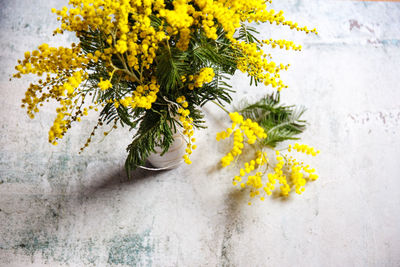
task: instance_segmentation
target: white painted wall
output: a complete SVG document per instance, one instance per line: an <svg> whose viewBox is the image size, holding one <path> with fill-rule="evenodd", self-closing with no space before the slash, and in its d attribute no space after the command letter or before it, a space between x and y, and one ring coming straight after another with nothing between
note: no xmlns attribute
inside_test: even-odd
<svg viewBox="0 0 400 267"><path fill-rule="evenodd" d="M54 117L54 106L46 106L35 120L30 120L19 106L30 79L9 82L16 60L43 42L67 46L74 37L51 38L51 31L57 27L55 16L49 12L51 7L60 7L67 1L45 0L2 0L0 4L0 134L0 266L108 266L112 265L161 266L400 266L400 93L398 80L400 72L400 3L392 2L324 1L320 0L275 1L273 8L286 10L286 16L300 23L318 27L320 37L309 37L268 26L259 28L266 37L291 38L303 44L302 53L277 53L277 58L293 66L284 77L290 88L283 92L284 102L305 105L308 109L306 116L310 125L303 137L303 142L320 148L323 153L312 162L321 178L309 185L302 196L293 195L289 200L271 199L247 207L246 195L234 190L230 180L236 169L219 170L216 164L228 147L215 141L215 133L227 125L223 112L211 105L205 107L209 129L198 132L198 148L192 158L194 164L165 172L136 171L128 182L124 173L125 148L132 136L127 130L120 129L105 139L98 137L83 155L76 154L97 121L93 115L74 127L56 148L47 143L47 132ZM245 76L239 74L232 80L238 98L259 96L272 90L264 88L250 88Z"/></svg>

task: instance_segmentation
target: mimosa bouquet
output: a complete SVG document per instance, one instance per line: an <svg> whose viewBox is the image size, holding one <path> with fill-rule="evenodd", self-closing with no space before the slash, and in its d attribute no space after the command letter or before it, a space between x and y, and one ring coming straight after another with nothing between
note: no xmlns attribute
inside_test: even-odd
<svg viewBox="0 0 400 267"><path fill-rule="evenodd" d="M127 172L144 164L149 155L159 148L166 154L174 140L174 134L179 131L184 135L186 142L186 153L181 157L187 164L191 164L190 155L196 147L193 136L195 129L207 127L201 107L210 100L227 112L233 126L217 134L217 141L233 136L233 148L221 160L221 165L225 167L236 161L248 145L256 148L255 158L246 163L238 175L234 177L233 184L249 189L252 197L272 194L277 180L281 184L280 193L287 196L292 189L301 194L307 180L315 180L317 176L313 169L286 154L279 154L270 161L262 148L274 147L280 142L294 138L304 130L305 122L300 118L304 110L279 104L279 91L287 87L280 78L280 72L290 65L276 64L264 48L275 48L301 50L301 46L286 40L260 39L257 30L249 24L269 23L299 31L317 34L315 29L310 30L284 18L282 11L277 12L268 8L270 1L256 0L69 0L70 7L51 11L57 14L60 25L53 33L75 32L78 42L68 47L51 47L47 44L40 45L37 50L25 53L25 57L16 67L17 73L13 76L19 78L25 74L35 74L39 78L28 87L23 105L32 119L43 103L52 99L58 102L57 115L49 131L49 142L56 145L72 125L90 112L99 112L98 122L82 150L89 145L97 128L104 124L111 124L114 129L119 125L135 130L132 142L127 148L128 155L125 164ZM275 92L254 103L244 105L234 112L229 112L226 107L232 101L233 92L228 80L238 70L247 73L251 84L271 86ZM286 149L315 155L319 152L308 146L296 144Z"/></svg>

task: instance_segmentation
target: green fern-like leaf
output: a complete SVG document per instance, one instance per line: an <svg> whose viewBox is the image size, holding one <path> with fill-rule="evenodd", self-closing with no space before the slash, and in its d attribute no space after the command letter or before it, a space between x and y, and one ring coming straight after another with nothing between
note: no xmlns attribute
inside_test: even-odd
<svg viewBox="0 0 400 267"><path fill-rule="evenodd" d="M130 171L135 169L139 166L144 164L147 158L154 150L156 146L161 147L164 153L168 150L173 141L173 133L170 126L165 118L159 114L152 111L148 111L141 120L139 128L133 139L132 143L127 147L128 155L125 164L125 168L129 178L130 174Z"/></svg>
<svg viewBox="0 0 400 267"><path fill-rule="evenodd" d="M301 134L305 129L306 125L306 121L301 118L305 111L305 108L285 105L280 104L280 97L279 93L268 95L253 104L246 104L239 111L245 118L249 118L258 123L264 129L268 137L260 141L260 144L264 146L276 147L281 142L288 140L295 140L299 139L297 135Z"/></svg>
<svg viewBox="0 0 400 267"><path fill-rule="evenodd" d="M188 64L185 61L187 60L185 56L186 54L176 48L171 48L168 46L166 46L161 49L161 53L158 55L157 60L158 64L157 66L156 73L157 79L160 85L164 87L165 92L173 94L180 85L182 87L181 76L187 73L189 68Z"/></svg>
<svg viewBox="0 0 400 267"><path fill-rule="evenodd" d="M242 24L239 30L239 32L238 39L246 41L248 43L260 43L260 42L255 36L255 34L259 34L259 32L253 27L243 24Z"/></svg>

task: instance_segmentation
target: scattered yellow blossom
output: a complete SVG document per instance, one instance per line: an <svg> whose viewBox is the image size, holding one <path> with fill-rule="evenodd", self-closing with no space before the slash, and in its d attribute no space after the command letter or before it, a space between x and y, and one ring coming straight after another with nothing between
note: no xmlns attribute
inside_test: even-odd
<svg viewBox="0 0 400 267"><path fill-rule="evenodd" d="M113 87L112 86L111 82L108 80L103 81L103 79L101 78L99 83L98 84L99 88L102 88L100 89L104 91L107 90L109 88Z"/></svg>
<svg viewBox="0 0 400 267"><path fill-rule="evenodd" d="M196 145L192 144L195 142L195 138L192 137L194 133L193 128L193 119L189 117L190 113L191 112L187 109L184 108L188 106L187 103L185 96L181 96L176 99L177 103L181 105L182 107L177 110L180 115L179 119L182 124L183 128L183 135L185 135L188 139L187 143L187 147L185 151L186 152L184 156L183 157L185 163L190 164L192 163L190 159L189 158L189 154L190 156L195 148L196 150Z"/></svg>
<svg viewBox="0 0 400 267"><path fill-rule="evenodd" d="M316 180L318 176L313 168L298 161L292 157L280 152L279 150L275 150L275 160L271 162L266 152L261 151L257 151L255 157L249 161L244 163L244 165L240 170L238 175L234 176L232 183L235 186L240 185L240 188L248 188L251 199L257 196L261 200L265 200L265 195L271 195L276 188L276 182L279 182L280 195L287 197L293 189L297 194L301 194L305 190L305 186L308 180ZM247 137L247 144L254 144L257 139L267 138L264 129L257 124L249 119L244 120L243 116L236 112L228 114L232 121L232 126L225 131L217 133L216 138L218 141L229 137L234 133L233 148L221 160L222 168L230 165L233 160L241 155L245 145L244 138ZM291 145L287 148L288 152L295 151L314 156L320 153L310 146L296 143L294 146ZM268 181L262 180L265 175Z"/></svg>
<svg viewBox="0 0 400 267"><path fill-rule="evenodd" d="M216 137L217 141L228 138L234 132L234 140L233 147L230 152L225 155L221 160L221 166L225 167L231 164L234 159L234 157L240 155L244 146L244 138L247 137L247 144L254 144L257 139L267 138L263 128L258 125L258 123L254 122L250 119L244 120L242 115L236 112L232 113L228 113L232 121L232 126L225 131L217 133Z"/></svg>

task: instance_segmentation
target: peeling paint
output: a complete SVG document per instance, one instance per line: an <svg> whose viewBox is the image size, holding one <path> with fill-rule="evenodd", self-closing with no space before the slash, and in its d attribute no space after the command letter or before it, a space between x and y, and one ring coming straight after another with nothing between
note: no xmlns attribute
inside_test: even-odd
<svg viewBox="0 0 400 267"><path fill-rule="evenodd" d="M108 256L108 263L110 264L134 266L152 266L152 255L154 251L154 245L150 237L150 230L147 230L142 233L138 234L123 236L117 236L112 239L108 242L109 249Z"/></svg>
<svg viewBox="0 0 400 267"><path fill-rule="evenodd" d="M393 110L377 111L369 111L362 113L347 114L348 119L347 123L353 125L363 125L368 126L379 125L379 128L386 130L392 129L398 131L400 123L400 109L391 109Z"/></svg>
<svg viewBox="0 0 400 267"><path fill-rule="evenodd" d="M154 245L150 235L150 231L147 230L139 234L119 235L107 240L90 239L86 240L78 240L60 239L56 236L49 236L30 231L20 236L19 240L16 244L8 245L4 243L0 243L0 250L12 250L16 253L33 257L39 254L45 262L52 261L68 264L79 258L84 265L96 266L104 260L102 256L104 252L103 243L107 248L108 254L107 265L128 266L152 266L152 258L154 251Z"/></svg>

